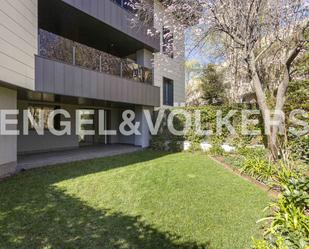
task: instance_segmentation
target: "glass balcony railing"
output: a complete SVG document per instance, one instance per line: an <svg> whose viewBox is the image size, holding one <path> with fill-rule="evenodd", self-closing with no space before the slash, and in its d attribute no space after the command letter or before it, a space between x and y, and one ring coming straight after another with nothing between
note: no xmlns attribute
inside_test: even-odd
<svg viewBox="0 0 309 249"><path fill-rule="evenodd" d="M69 64L78 66L87 69L117 76L143 83L152 84L152 70L125 59L120 58L99 50L87 46L41 29L39 31L39 55L51 59L60 61Z"/></svg>

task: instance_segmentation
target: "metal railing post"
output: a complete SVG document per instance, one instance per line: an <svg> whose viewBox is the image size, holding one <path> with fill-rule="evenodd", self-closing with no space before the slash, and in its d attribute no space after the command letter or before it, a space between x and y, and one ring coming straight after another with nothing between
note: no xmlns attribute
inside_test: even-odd
<svg viewBox="0 0 309 249"><path fill-rule="evenodd" d="M121 60L120 67L120 77L123 77L123 63Z"/></svg>
<svg viewBox="0 0 309 249"><path fill-rule="evenodd" d="M77 47L73 46L73 65L76 65L76 48Z"/></svg>
<svg viewBox="0 0 309 249"><path fill-rule="evenodd" d="M102 72L102 57L100 54L99 61L99 68L100 66L99 71Z"/></svg>

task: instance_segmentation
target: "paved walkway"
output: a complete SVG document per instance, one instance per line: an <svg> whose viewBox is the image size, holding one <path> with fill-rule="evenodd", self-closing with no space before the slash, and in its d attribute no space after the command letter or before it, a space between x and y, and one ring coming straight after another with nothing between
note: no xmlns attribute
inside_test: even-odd
<svg viewBox="0 0 309 249"><path fill-rule="evenodd" d="M61 151L24 155L18 157L18 162L17 169L18 171L23 169L25 170L47 166L78 161L88 160L90 159L99 158L117 155L131 153L141 150L143 148L130 145L97 145L99 146L82 147L77 149Z"/></svg>

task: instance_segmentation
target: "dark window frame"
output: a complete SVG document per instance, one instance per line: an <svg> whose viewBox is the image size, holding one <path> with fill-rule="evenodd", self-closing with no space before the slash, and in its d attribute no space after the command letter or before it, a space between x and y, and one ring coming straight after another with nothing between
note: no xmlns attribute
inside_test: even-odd
<svg viewBox="0 0 309 249"><path fill-rule="evenodd" d="M171 79L164 77L163 78L163 105L170 106L174 106L174 81Z"/></svg>

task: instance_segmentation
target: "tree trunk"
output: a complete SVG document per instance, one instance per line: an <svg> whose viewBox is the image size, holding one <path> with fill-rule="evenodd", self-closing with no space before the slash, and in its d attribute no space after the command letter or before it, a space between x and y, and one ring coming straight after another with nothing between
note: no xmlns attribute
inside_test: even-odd
<svg viewBox="0 0 309 249"><path fill-rule="evenodd" d="M263 90L262 84L259 76L257 71L254 54L252 53L251 52L250 58L248 62L252 76L252 84L255 90L256 95L259 108L261 112L263 120L264 130L264 135L266 139L267 144L266 145L269 151L269 156L272 161L276 161L278 158L278 152L277 139L278 129L277 129L271 125L271 120L269 107L268 107L265 94Z"/></svg>

